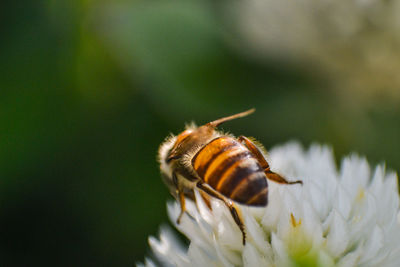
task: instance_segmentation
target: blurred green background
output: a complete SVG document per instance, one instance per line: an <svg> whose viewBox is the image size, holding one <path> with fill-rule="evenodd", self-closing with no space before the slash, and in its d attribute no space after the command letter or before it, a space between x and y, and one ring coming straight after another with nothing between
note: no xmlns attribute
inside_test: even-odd
<svg viewBox="0 0 400 267"><path fill-rule="evenodd" d="M281 64L277 59L258 60L236 45L235 38L239 38L223 18L222 6L211 1L119 1L112 4L102 1L7 1L0 7L0 230L0 266L88 266L131 266L149 253L147 237L157 234L159 226L168 221L165 206L170 197L160 178L156 154L159 145L170 132L177 133L183 129L184 123L194 120L199 124L254 107L258 110L250 117L225 124L223 128L235 134L257 137L267 148L293 139L300 141L306 148L311 142L328 143L334 148L337 159L353 151L366 155L373 164L384 161L393 170L400 169L400 108L397 100L386 96L378 96L367 102L355 94L345 96L327 88L326 80L312 72L305 72L302 65Z"/></svg>

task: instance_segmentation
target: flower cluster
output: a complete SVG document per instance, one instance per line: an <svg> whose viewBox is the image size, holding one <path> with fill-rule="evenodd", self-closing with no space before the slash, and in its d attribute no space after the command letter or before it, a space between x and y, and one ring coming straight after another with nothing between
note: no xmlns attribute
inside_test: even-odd
<svg viewBox="0 0 400 267"><path fill-rule="evenodd" d="M290 143L270 150L270 162L273 170L282 174L290 180L302 179L304 185L282 185L269 182L269 205L264 208L251 208L247 206L239 206L244 219L247 238L245 247L242 243L240 230L234 222L227 208L219 200L212 200L210 210L196 191L197 204L188 201L188 214L183 217L180 225L174 226L190 240L189 248L184 247L167 227L162 227L159 240L153 237L148 238L150 245L156 257L155 261L146 258L145 266L309 266L400 266L400 222L398 185L396 173L386 172L382 164L371 170L367 160L356 155L352 155L343 159L338 172L331 149L325 146L313 145L307 152L297 143ZM179 203L168 203L168 213L173 223L179 214Z"/></svg>
<svg viewBox="0 0 400 267"><path fill-rule="evenodd" d="M255 53L258 59L263 55L269 58L277 57L280 62L288 61L295 64L301 64L301 68L318 74L330 81L333 88L347 94L350 92L357 93L357 97L374 99L374 95L383 93L400 98L400 76L396 74L400 68L400 6L400 0L303 0L250 0L248 1L238 1L232 16L232 23L240 34L241 50Z"/></svg>

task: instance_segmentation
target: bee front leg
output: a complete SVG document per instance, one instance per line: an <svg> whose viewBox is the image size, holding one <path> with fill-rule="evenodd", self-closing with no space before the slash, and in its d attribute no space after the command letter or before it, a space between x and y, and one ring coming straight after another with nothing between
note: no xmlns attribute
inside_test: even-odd
<svg viewBox="0 0 400 267"><path fill-rule="evenodd" d="M212 188L205 184L201 181L200 180L197 184L197 188L198 188L209 195L218 199L224 202L224 203L228 208L235 222L238 226L240 230L242 233L242 240L244 246L246 242L246 236L243 221L237 208L231 200L227 200L224 196Z"/></svg>
<svg viewBox="0 0 400 267"><path fill-rule="evenodd" d="M180 224L181 219L186 210L185 203L185 197L183 191L179 191L178 189L178 194L181 210L176 222L178 223L176 224Z"/></svg>
<svg viewBox="0 0 400 267"><path fill-rule="evenodd" d="M251 140L244 136L239 136L241 137L238 137L239 142L244 142L245 146L251 151L258 161L263 169L265 174L267 178L275 182L283 184L298 184L296 183L302 184L303 182L299 180L297 181L288 181L283 177L280 175L276 173L271 171L268 163L259 149Z"/></svg>
<svg viewBox="0 0 400 267"><path fill-rule="evenodd" d="M180 224L181 219L186 210L185 201L185 197L183 188L179 184L177 176L175 172L173 172L172 175L172 179L174 184L176 188L178 200L180 204L181 210L179 215L176 221L177 224Z"/></svg>

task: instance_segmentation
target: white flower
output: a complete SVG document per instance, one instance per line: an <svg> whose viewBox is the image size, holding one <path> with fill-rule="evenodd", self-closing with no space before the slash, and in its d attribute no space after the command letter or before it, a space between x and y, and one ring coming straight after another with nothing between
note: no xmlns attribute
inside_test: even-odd
<svg viewBox="0 0 400 267"><path fill-rule="evenodd" d="M240 37L235 39L235 46L238 42L243 45L240 49L248 54L253 52L258 59L260 56L277 57L280 62L288 61L312 73L314 80L316 74L330 80L332 87L345 93L356 92L359 98L368 97L375 101L374 95L385 93L400 99L400 76L397 72L400 68L400 0L255 0L235 1L230 23L234 26Z"/></svg>
<svg viewBox="0 0 400 267"><path fill-rule="evenodd" d="M244 218L247 237L245 246L242 245L241 232L233 220L227 208L218 200L211 201L212 211L207 207L197 192L198 206L188 200L187 209L191 216L185 214L180 225L174 226L190 240L189 248L184 247L167 227L161 228L160 239L150 237L149 242L158 262L164 266L348 266L400 266L400 228L399 197L396 173L386 173L383 164L371 171L367 160L354 154L342 160L340 171L336 169L333 155L331 149L325 146L313 145L308 151L304 151L298 143L290 143L271 150L270 155L272 169L282 174L290 180L302 179L303 185L283 185L270 182L269 205L265 208L250 208L246 206L240 206ZM168 212L172 222L175 222L180 210L178 202L168 203ZM146 260L145 266L157 266L150 260Z"/></svg>

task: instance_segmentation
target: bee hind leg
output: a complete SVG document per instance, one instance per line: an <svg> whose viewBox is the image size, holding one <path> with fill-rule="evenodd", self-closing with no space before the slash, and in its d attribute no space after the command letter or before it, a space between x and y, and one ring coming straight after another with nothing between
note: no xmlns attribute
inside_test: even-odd
<svg viewBox="0 0 400 267"><path fill-rule="evenodd" d="M246 235L244 227L243 219L242 219L238 209L237 208L232 201L228 200L221 194L201 181L197 183L197 188L198 188L209 195L218 199L224 202L224 203L228 208L235 222L238 226L242 234L242 242L244 246L246 242Z"/></svg>
<svg viewBox="0 0 400 267"><path fill-rule="evenodd" d="M271 171L268 163L258 147L248 138L244 136L239 136L238 138L239 142L244 143L245 145L252 153L256 158L260 164L264 171L268 179L269 179L275 182L283 184L298 184L296 183L302 184L303 182L299 180L295 181L288 181L283 177L280 175L276 173Z"/></svg>
<svg viewBox="0 0 400 267"><path fill-rule="evenodd" d="M269 179L275 182L283 184L302 184L304 183L300 180L294 181L288 181L280 175L269 170L266 170L265 173L268 179Z"/></svg>

